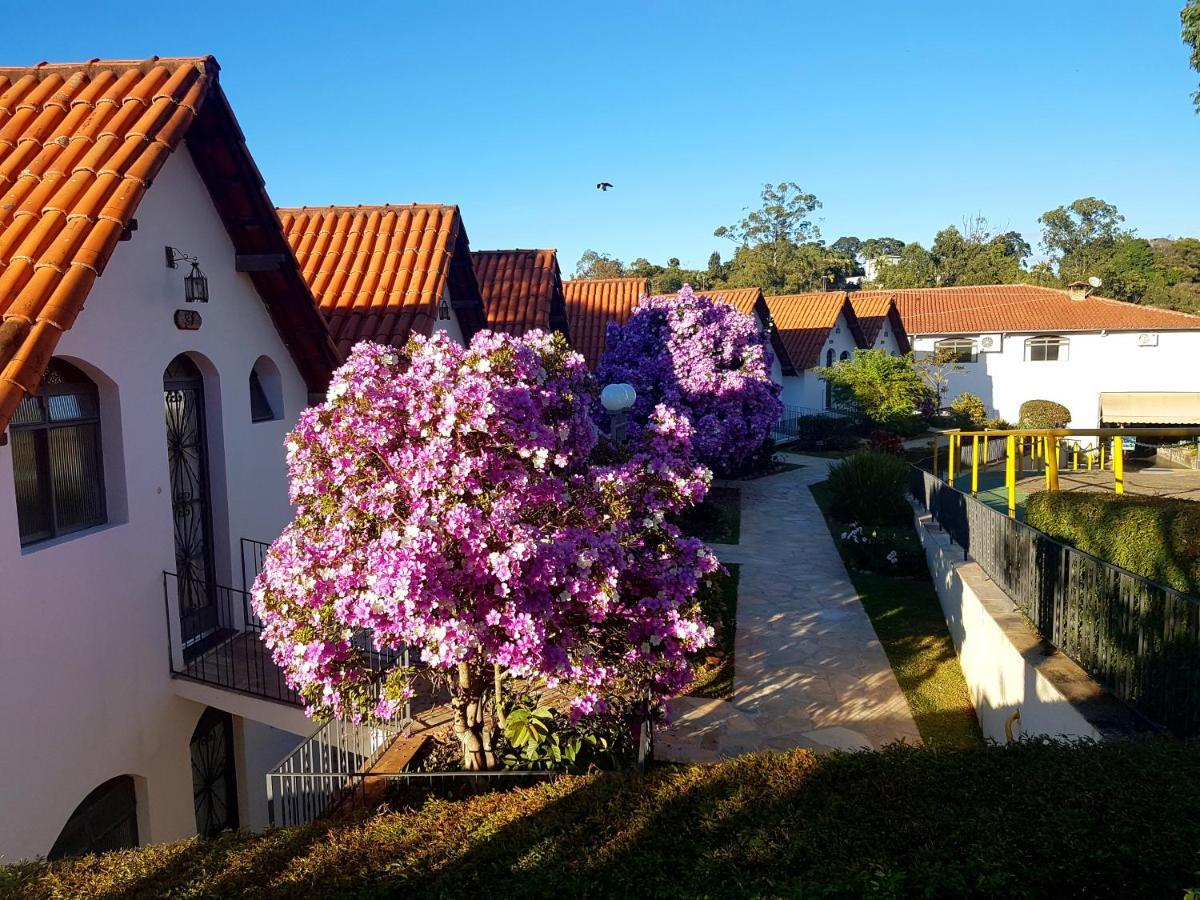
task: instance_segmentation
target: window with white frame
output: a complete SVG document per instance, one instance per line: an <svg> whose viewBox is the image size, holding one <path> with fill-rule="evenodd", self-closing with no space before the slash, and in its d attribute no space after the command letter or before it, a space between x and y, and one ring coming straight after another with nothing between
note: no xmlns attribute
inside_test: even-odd
<svg viewBox="0 0 1200 900"><path fill-rule="evenodd" d="M96 384L76 367L58 359L52 360L38 394L24 398L11 421L11 439L20 541L23 547L107 522L100 425L99 393Z"/></svg>
<svg viewBox="0 0 1200 900"><path fill-rule="evenodd" d="M1057 336L1040 336L1027 339L1025 343L1025 361L1064 361L1068 359L1069 339Z"/></svg>
<svg viewBox="0 0 1200 900"><path fill-rule="evenodd" d="M978 346L975 340L967 338L950 338L937 341L934 346L935 353L942 361L958 363L972 363L978 360Z"/></svg>

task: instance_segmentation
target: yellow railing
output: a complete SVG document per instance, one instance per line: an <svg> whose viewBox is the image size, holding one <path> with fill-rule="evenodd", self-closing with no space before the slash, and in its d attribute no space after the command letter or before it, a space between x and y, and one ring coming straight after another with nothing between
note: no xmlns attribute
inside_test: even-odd
<svg viewBox="0 0 1200 900"><path fill-rule="evenodd" d="M1047 491L1060 490L1060 468L1068 468L1072 471L1112 471L1114 493L1123 494L1125 490L1125 438L1200 438L1200 427L1151 427L1138 428L961 430L935 435L931 442L933 475L938 476L941 457L941 437L948 437L946 460L947 481L952 485L960 474L958 470L968 441L970 446L971 494L978 495L980 469L991 461L992 441L1003 441L1008 514L1016 517L1016 485L1019 473L1025 471L1026 460L1043 465Z"/></svg>

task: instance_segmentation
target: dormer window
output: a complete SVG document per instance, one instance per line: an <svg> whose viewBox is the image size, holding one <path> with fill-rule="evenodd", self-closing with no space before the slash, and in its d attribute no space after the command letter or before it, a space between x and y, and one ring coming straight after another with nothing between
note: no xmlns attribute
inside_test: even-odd
<svg viewBox="0 0 1200 900"><path fill-rule="evenodd" d="M1058 336L1038 336L1025 340L1025 361L1064 361L1068 359L1069 340Z"/></svg>

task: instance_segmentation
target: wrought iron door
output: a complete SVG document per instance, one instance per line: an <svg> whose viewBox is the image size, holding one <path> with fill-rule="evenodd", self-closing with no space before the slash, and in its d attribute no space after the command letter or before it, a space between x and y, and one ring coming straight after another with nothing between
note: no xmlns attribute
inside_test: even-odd
<svg viewBox="0 0 1200 900"><path fill-rule="evenodd" d="M185 648L214 632L218 626L218 609L215 601L211 517L210 513L203 383L199 370L186 357L180 356L171 363L164 376L164 401L173 521L176 572L178 576L181 637Z"/></svg>
<svg viewBox="0 0 1200 900"><path fill-rule="evenodd" d="M223 830L238 827L238 818L232 718L228 713L209 707L202 716L192 737L190 748L195 812L197 831L202 837L214 837Z"/></svg>

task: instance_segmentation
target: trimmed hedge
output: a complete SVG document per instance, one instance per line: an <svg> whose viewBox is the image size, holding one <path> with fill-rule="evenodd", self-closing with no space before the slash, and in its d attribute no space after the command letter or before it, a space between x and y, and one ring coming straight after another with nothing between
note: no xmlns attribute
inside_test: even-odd
<svg viewBox="0 0 1200 900"><path fill-rule="evenodd" d="M647 776L576 776L536 787L451 801L411 798L410 806L388 813L254 835L232 834L57 862L0 867L0 896L31 898L226 898L519 897L523 900L604 897L960 897L1177 897L1200 881L1200 755L1194 745L1162 739L1075 746L1033 741L1010 746L943 751L899 746L876 752L815 754L805 750L745 757L721 764L660 769Z"/></svg>
<svg viewBox="0 0 1200 900"><path fill-rule="evenodd" d="M1200 502L1175 498L1119 495L1095 492L1037 492L1026 500L1025 519L1028 524L1081 550L1154 581L1187 593L1200 595Z"/></svg>
<svg viewBox="0 0 1200 900"><path fill-rule="evenodd" d="M1035 399L1022 403L1019 409L1019 423L1022 427L1035 428L1060 428L1065 427L1071 422L1071 414L1069 409L1061 404L1052 401Z"/></svg>

